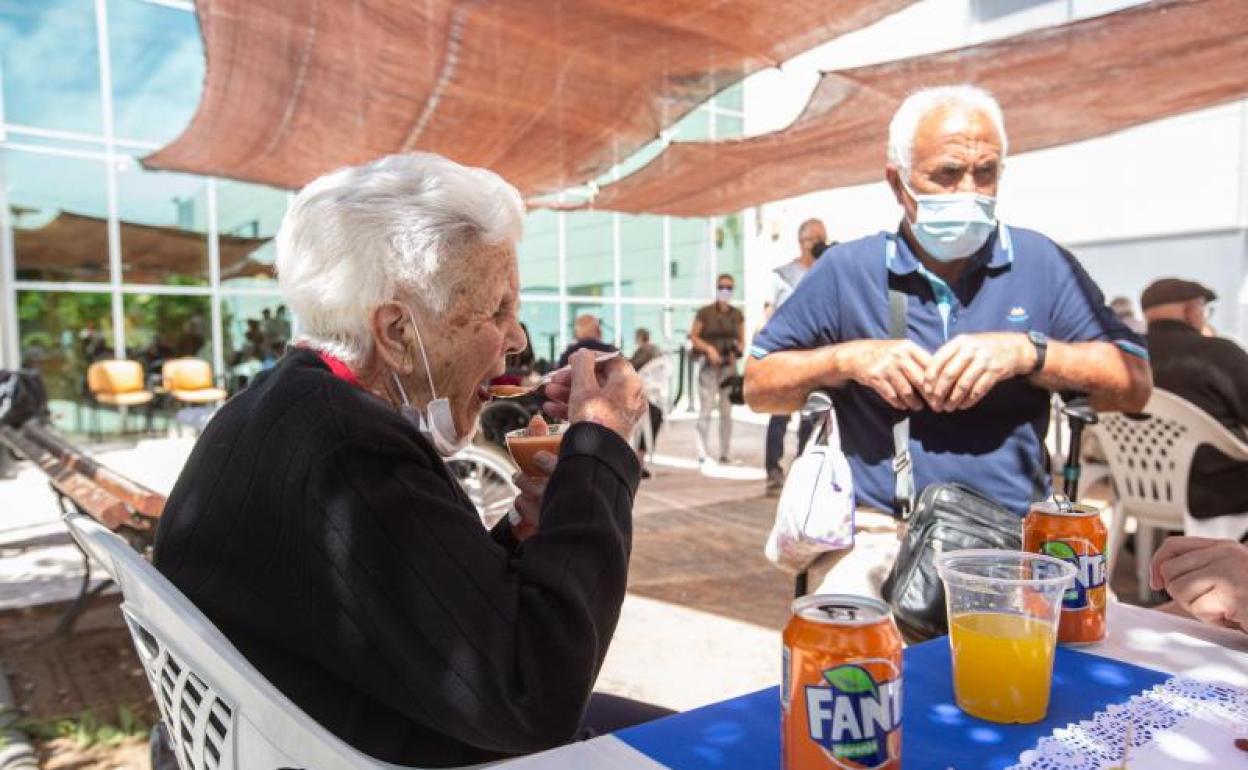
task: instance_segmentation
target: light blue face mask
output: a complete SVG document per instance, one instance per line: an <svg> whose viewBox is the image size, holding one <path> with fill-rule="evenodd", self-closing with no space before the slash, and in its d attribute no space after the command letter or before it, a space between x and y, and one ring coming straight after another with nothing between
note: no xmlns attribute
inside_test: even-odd
<svg viewBox="0 0 1248 770"><path fill-rule="evenodd" d="M997 226L995 214L996 198L975 193L916 194L904 180L902 185L916 202L916 219L910 223L912 233L929 256L940 262L952 262L969 257L981 248Z"/></svg>

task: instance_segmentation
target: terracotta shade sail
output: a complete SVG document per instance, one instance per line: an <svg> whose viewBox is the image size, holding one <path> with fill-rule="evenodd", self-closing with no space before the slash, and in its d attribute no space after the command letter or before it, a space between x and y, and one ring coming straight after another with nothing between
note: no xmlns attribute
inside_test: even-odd
<svg viewBox="0 0 1248 770"><path fill-rule="evenodd" d="M589 205L596 209L692 216L722 214L807 192L883 180L888 122L906 94L923 86L969 82L989 89L1003 106L1012 154L1099 136L1134 125L1248 96L1248 3L1243 0L1162 0L1118 12L963 49L824 74L801 116L785 130L740 140L673 143L641 170L601 190Z"/></svg>
<svg viewBox="0 0 1248 770"><path fill-rule="evenodd" d="M107 220L101 218L61 211L55 218L38 228L13 228L17 278L62 281L101 282L105 291L109 280ZM123 272L126 281L132 283L165 284L169 278L207 274L207 239L205 234L172 227L153 226L122 221L120 225ZM252 259L250 254L267 243L267 239L220 235L218 239L222 280L245 277L274 276L273 265Z"/></svg>
<svg viewBox="0 0 1248 770"><path fill-rule="evenodd" d="M290 188L299 187L326 171L398 151L426 150L499 172L528 196L591 180L624 159L711 95L754 71L778 63L831 38L862 27L911 4L913 0L425 0L358 0L351 3L309 0L199 0L196 4L205 43L208 72L199 109L184 134L143 161L145 166L220 176Z"/></svg>

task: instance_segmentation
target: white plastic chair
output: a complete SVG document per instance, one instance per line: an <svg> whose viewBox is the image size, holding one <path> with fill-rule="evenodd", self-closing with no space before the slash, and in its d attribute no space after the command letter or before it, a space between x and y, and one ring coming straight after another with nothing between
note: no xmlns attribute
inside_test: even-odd
<svg viewBox="0 0 1248 770"><path fill-rule="evenodd" d="M1100 415L1100 422L1090 429L1098 438L1107 456L1116 493L1109 540L1109 567L1111 574L1124 536L1127 516L1137 521L1136 546L1138 593L1141 602L1149 598L1149 567L1154 549L1154 529L1180 529L1190 535L1239 539L1248 531L1248 512L1202 520L1192 517L1187 498L1190 472L1195 452L1200 445L1207 444L1235 460L1248 462L1248 446L1200 408L1166 390L1154 389L1142 418L1116 413Z"/></svg>
<svg viewBox="0 0 1248 770"><path fill-rule="evenodd" d="M671 401L671 383L674 367L670 354L663 354L644 364L638 372L642 385L643 394L648 401L658 407L666 420L672 407ZM648 449L644 466L648 467L651 459L655 453L655 438L648 414L639 421L634 433L632 443L635 449L639 447L643 436Z"/></svg>
<svg viewBox="0 0 1248 770"><path fill-rule="evenodd" d="M305 768L317 770L344 770L400 768L366 756L329 733L269 683L184 595L118 536L89 518L72 512L64 517L72 538L120 585L124 600L121 608L139 657L145 669L181 770L275 770L279 768Z"/></svg>

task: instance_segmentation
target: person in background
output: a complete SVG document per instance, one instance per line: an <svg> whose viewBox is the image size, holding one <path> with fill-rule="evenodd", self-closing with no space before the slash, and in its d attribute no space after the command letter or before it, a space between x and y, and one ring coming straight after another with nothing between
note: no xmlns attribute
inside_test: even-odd
<svg viewBox="0 0 1248 770"><path fill-rule="evenodd" d="M715 302L699 309L690 332L690 339L694 353L702 361L698 376L699 414L697 424L699 462L706 462L708 455L711 414L718 406L719 416L720 463L728 463L732 429L731 405L727 390L722 387L725 380L737 373L737 363L745 348L745 326L743 313L731 304L736 282L730 273L718 276Z"/></svg>
<svg viewBox="0 0 1248 770"><path fill-rule="evenodd" d="M772 277L773 282L768 317L788 299L821 254L829 247L826 228L821 220L814 218L805 221L799 226L798 237L800 252L796 258L774 269ZM778 495L783 486L785 476L780 464L784 453L784 439L791 421L791 414L773 414L769 419L766 436L765 459L766 480L765 493L769 496ZM810 420L799 419L797 455L801 454L812 432L813 424Z"/></svg>
<svg viewBox="0 0 1248 770"><path fill-rule="evenodd" d="M106 357L110 354L110 347L104 336L99 330L95 322L88 320L79 334L79 350L84 362L89 364Z"/></svg>
<svg viewBox="0 0 1248 770"><path fill-rule="evenodd" d="M591 314L586 313L577 316L574 322L574 341L564 350L559 359L556 368L563 368L568 365L572 353L584 348L600 352L617 352L618 348L602 340L601 324L598 318Z"/></svg>
<svg viewBox="0 0 1248 770"><path fill-rule="evenodd" d="M1188 615L1208 624L1248 631L1248 546L1235 540L1180 536L1167 539L1154 555L1150 568L1150 586L1155 591L1165 590L1174 601L1160 609Z"/></svg>
<svg viewBox="0 0 1248 770"><path fill-rule="evenodd" d="M200 356L207 342L207 322L203 314L195 313L187 322L175 342L175 351L178 356Z"/></svg>
<svg viewBox="0 0 1248 770"><path fill-rule="evenodd" d="M898 498L909 496L894 474L895 426L908 416L908 440L901 445L910 458L917 492L936 482L973 486L1022 518L1032 502L1049 496L1051 485L1043 446L1053 391L1081 391L1101 411L1138 411L1148 400L1152 385L1143 340L1123 325L1106 305L1103 294L1071 254L1040 233L1000 223L996 215L998 185L1007 153L1007 137L1001 107L986 91L965 85L925 89L906 97L890 122L884 175L903 214L895 232L883 232L833 247L822 257L754 341L746 371L745 398L755 411L785 414L801 407L811 390L833 389L842 444L852 471L858 505L854 548L825 555L809 578L820 590L878 596L899 547ZM905 339L893 339L890 296L903 301Z"/></svg>
<svg viewBox="0 0 1248 770"><path fill-rule="evenodd" d="M276 330L276 334L280 348L278 352L279 355L284 352L285 346L291 340L292 328L287 308L283 303L277 306L275 314Z"/></svg>
<svg viewBox="0 0 1248 770"><path fill-rule="evenodd" d="M651 339L649 330L643 327L638 327L635 332L635 348L630 360L636 370L640 371L649 362L663 355L662 351Z"/></svg>
<svg viewBox="0 0 1248 770"><path fill-rule="evenodd" d="M649 330L643 327L638 327L635 332L635 348L630 360L635 370L641 374L644 383L646 379L646 374L643 370L647 364L659 358L663 355L662 351L658 346L651 342ZM648 400L649 410L649 417L652 437L656 440L663 422L663 412L661 407ZM645 454L649 450L644 433L640 441L637 452L639 460L642 465L642 479L650 478L651 474L645 465Z"/></svg>
<svg viewBox="0 0 1248 770"><path fill-rule="evenodd" d="M261 326L264 338L267 356L272 359L280 357L284 351L288 338L283 335L283 322L267 308L262 310Z"/></svg>
<svg viewBox="0 0 1248 770"><path fill-rule="evenodd" d="M244 358L250 360L263 361L267 353L267 346L262 328L260 319L246 319L247 328L245 334L246 344Z"/></svg>
<svg viewBox="0 0 1248 770"><path fill-rule="evenodd" d="M1155 281L1142 293L1141 302L1148 325L1148 341L1154 385L1189 401L1210 415L1243 442L1248 439L1248 353L1233 341L1203 334L1217 296L1212 290L1196 282L1173 278ZM1233 461L1211 446L1200 446L1196 452L1189 477L1188 492L1189 511L1198 519L1248 512L1248 463Z"/></svg>
<svg viewBox="0 0 1248 770"><path fill-rule="evenodd" d="M1147 324L1136 315L1134 304L1130 298L1123 296L1118 296L1108 304L1115 315L1127 328L1138 334L1145 334Z"/></svg>

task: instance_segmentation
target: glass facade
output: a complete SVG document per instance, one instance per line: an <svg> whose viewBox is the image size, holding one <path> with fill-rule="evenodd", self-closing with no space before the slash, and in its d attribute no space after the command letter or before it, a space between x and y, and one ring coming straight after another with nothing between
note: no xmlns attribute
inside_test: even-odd
<svg viewBox="0 0 1248 770"><path fill-rule="evenodd" d="M572 328L578 314L589 313L599 316L605 340L622 346L626 353L633 350L635 329L647 328L654 343L671 352L685 345L696 309L712 300L716 275L731 272L741 287L744 276L744 240L742 216L688 218L589 211L556 212L539 210L528 214L520 258L524 321L530 330L537 358L553 361L573 338ZM742 136L741 88L739 84L718 95L676 123L667 138L686 141L713 138L729 138ZM638 169L662 150L662 142L653 142L596 182L602 185Z"/></svg>
<svg viewBox="0 0 1248 770"><path fill-rule="evenodd" d="M143 169L140 159L179 135L197 106L204 75L203 46L192 3L179 0L44 0L0 0L0 183L3 260L0 329L4 336L5 364L40 369L48 385L54 419L63 430L82 431L87 367L95 360L120 356L141 362L155 380L162 360L175 356L195 356L210 362L218 377L240 384L274 359L273 351L289 337L289 321L274 292L272 240L289 198L288 192L225 180Z"/></svg>
<svg viewBox="0 0 1248 770"><path fill-rule="evenodd" d="M59 427L80 431L87 367L94 360L119 356L142 362L154 376L165 357L191 354L210 362L218 378L239 386L272 363L291 334L292 321L275 289L273 241L291 193L238 181L143 169L141 158L178 136L197 108L204 76L203 45L190 0L0 0L0 332L5 364L39 368L46 377ZM523 321L529 330L537 359L554 360L571 340L575 316L588 312L600 317L605 338L631 352L635 328L648 327L655 342L669 350L684 344L695 307L710 301L717 272L742 273L740 218L688 219L595 212L535 210L528 214L520 255ZM698 108L666 132L666 139L685 140L739 136L742 123L739 85ZM635 171L664 148L657 140L596 181L600 186Z"/></svg>

